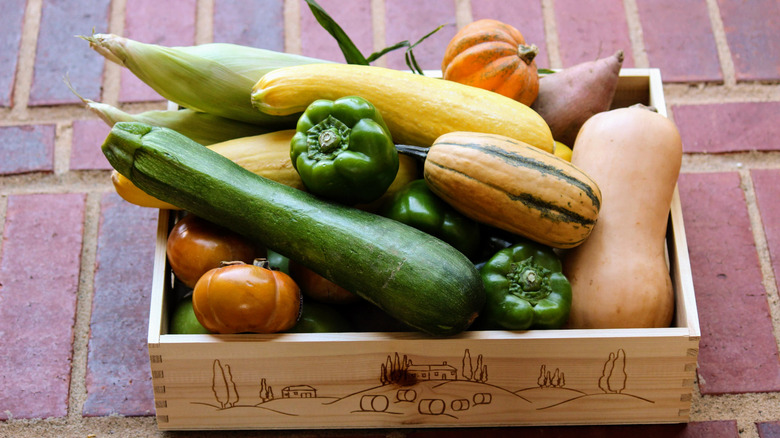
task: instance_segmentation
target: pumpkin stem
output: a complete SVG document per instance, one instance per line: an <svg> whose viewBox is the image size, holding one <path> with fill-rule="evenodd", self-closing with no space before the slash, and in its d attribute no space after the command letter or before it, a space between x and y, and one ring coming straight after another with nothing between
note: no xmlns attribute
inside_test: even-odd
<svg viewBox="0 0 780 438"><path fill-rule="evenodd" d="M522 44L518 46L518 50L517 52L519 57L528 65L532 63L534 59L537 55L539 51L538 47L534 44L528 45Z"/></svg>
<svg viewBox="0 0 780 438"><path fill-rule="evenodd" d="M252 264L255 266L270 270L270 264L267 258L255 258Z"/></svg>

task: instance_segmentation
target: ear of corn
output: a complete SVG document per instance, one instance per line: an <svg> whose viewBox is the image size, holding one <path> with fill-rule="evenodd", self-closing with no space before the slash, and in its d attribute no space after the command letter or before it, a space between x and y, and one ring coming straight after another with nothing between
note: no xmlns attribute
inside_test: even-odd
<svg viewBox="0 0 780 438"><path fill-rule="evenodd" d="M83 37L94 50L109 60L125 67L164 98L190 109L276 129L281 129L295 126L297 115L285 116L274 116L260 113L252 107L250 96L253 85L268 71L284 66L327 62L312 58L224 43L215 43L201 46L181 47L168 47L143 43L111 34L96 34Z"/></svg>
<svg viewBox="0 0 780 438"><path fill-rule="evenodd" d="M228 43L210 43L198 45L177 47L177 49L192 55L218 62L230 70L254 80L258 80L267 73L275 69L289 66L320 63L332 63L328 61L292 54Z"/></svg>
<svg viewBox="0 0 780 438"><path fill-rule="evenodd" d="M205 146L234 139L267 133L269 129L256 125L188 109L174 110L154 110L133 114L128 113L109 104L92 101L88 99L84 101L88 109L97 115L111 127L118 122L139 122L154 126L166 127L174 130Z"/></svg>

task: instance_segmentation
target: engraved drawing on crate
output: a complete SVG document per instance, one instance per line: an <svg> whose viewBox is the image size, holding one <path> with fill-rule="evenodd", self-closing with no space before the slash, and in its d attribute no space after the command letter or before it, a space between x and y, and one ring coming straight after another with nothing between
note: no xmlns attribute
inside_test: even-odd
<svg viewBox="0 0 780 438"><path fill-rule="evenodd" d="M467 348L460 360L460 368L445 361L434 363L418 363L408 356L397 353L390 354L378 368L379 385L344 395L324 395L314 386L304 383L285 386L276 393L266 377L261 377L254 389L244 386L240 389L253 393L252 397L240 398L231 365L216 359L212 364L211 400L191 403L223 410L242 408L257 408L267 412L290 416L305 416L313 412L330 415L360 414L403 415L425 415L456 419L485 414L492 409L514 412L570 409L578 404L589 403L598 396L600 403L609 402L621 407L632 400L638 403L654 403L654 401L626 392L629 381L626 353L622 348L610 353L603 364L597 384L599 391L587 391L567 387L565 371L559 368L548 369L546 364L541 364L538 375L517 375L518 381L536 381L533 385L517 389L495 385L489 382L489 367L481 353L473 357Z"/></svg>

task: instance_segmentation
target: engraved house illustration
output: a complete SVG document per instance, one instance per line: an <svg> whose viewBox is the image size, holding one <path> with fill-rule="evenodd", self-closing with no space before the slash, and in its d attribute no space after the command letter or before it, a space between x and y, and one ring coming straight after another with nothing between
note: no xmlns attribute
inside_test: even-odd
<svg viewBox="0 0 780 438"><path fill-rule="evenodd" d="M282 389L282 398L316 398L316 390L314 387L307 385L295 385L293 386L288 386Z"/></svg>
<svg viewBox="0 0 780 438"><path fill-rule="evenodd" d="M444 361L440 364L427 364L417 365L409 361L410 363L407 373L418 381L429 380L457 380L457 369Z"/></svg>

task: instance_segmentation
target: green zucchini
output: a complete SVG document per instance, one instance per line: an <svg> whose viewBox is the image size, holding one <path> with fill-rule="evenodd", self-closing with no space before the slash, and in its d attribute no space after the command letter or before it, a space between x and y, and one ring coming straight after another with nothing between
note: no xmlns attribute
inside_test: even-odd
<svg viewBox="0 0 780 438"><path fill-rule="evenodd" d="M308 267L328 279L373 303L390 315L414 328L436 336L454 335L468 328L484 304L484 291L480 275L471 262L456 249L440 240L399 222L353 208L321 200L310 194L275 182L243 169L230 160L169 129L130 122L116 123L102 147L104 154L115 169L148 194L237 232Z"/></svg>

